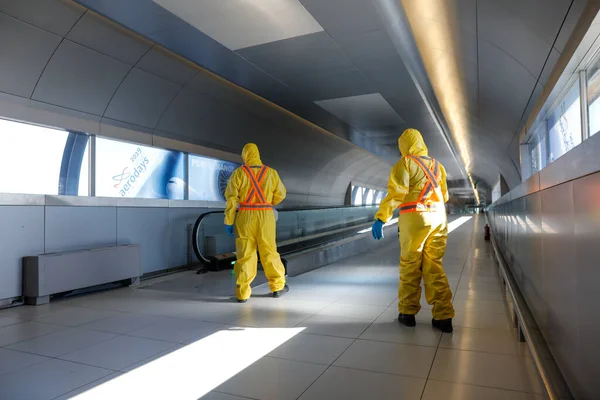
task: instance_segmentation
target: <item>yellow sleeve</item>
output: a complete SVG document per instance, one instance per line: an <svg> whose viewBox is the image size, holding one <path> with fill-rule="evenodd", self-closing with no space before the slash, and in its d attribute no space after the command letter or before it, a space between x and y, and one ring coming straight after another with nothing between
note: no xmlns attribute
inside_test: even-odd
<svg viewBox="0 0 600 400"><path fill-rule="evenodd" d="M449 196L447 186L447 177L445 169L440 163L441 178L440 187L443 195L443 199L444 203L448 202L449 198Z"/></svg>
<svg viewBox="0 0 600 400"><path fill-rule="evenodd" d="M227 225L233 225L235 221L235 218L239 201L239 193L241 180L240 177L240 170L236 169L230 178L225 192L226 202L225 218L224 223Z"/></svg>
<svg viewBox="0 0 600 400"><path fill-rule="evenodd" d="M406 195L409 191L410 174L409 172L408 159L403 156L392 169L388 182L388 194L382 202L376 215L375 218L387 223L391 218L395 209L401 205Z"/></svg>
<svg viewBox="0 0 600 400"><path fill-rule="evenodd" d="M272 203L274 206L279 204L285 199L287 192L287 191L277 172L273 170L276 181L275 189L273 195Z"/></svg>

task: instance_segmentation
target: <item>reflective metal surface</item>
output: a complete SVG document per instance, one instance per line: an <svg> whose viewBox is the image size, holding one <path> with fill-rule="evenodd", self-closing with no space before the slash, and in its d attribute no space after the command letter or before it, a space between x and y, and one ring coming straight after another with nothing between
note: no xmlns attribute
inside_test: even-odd
<svg viewBox="0 0 600 400"><path fill-rule="evenodd" d="M597 372L600 368L600 353L597 344L600 333L600 323L596 317L600 311L600 302L597 295L600 273L598 269L600 233L600 172L559 184L538 192L531 193L521 198L500 202L491 209L490 217L499 246L517 280L518 285L545 340L575 398L596 399L600 393L600 384L597 378ZM586 169L568 157L563 157L556 161L554 170L562 170L561 176L576 176ZM578 153L583 155L597 146L586 141Z"/></svg>

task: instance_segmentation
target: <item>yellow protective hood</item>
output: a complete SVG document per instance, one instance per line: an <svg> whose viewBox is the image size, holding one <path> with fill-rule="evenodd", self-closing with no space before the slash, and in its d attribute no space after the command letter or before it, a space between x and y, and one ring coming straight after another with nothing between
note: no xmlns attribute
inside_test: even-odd
<svg viewBox="0 0 600 400"><path fill-rule="evenodd" d="M409 155L420 156L428 156L428 150L425 144L421 134L418 130L410 128L404 131L398 140L398 144L401 154L405 157Z"/></svg>
<svg viewBox="0 0 600 400"><path fill-rule="evenodd" d="M262 165L262 162L260 158L260 154L257 146L253 143L249 143L244 146L242 153L242 157L244 164L253 166Z"/></svg>

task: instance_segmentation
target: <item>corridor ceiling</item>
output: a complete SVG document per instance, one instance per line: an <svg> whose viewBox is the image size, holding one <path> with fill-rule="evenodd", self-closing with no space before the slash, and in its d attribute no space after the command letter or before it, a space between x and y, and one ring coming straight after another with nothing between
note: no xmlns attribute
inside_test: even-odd
<svg viewBox="0 0 600 400"><path fill-rule="evenodd" d="M398 159L397 138L404 129L412 126L422 132L433 156L446 165L451 180L466 182L464 171L469 171L476 182L491 188L501 173L511 188L520 183L519 132L541 93L586 4L583 0L223 0L77 0L83 5L156 42L174 52L340 136L393 163ZM447 143L433 114L386 22L402 21L399 15L381 14L386 2L397 2L410 24L419 53L451 134L452 144Z"/></svg>

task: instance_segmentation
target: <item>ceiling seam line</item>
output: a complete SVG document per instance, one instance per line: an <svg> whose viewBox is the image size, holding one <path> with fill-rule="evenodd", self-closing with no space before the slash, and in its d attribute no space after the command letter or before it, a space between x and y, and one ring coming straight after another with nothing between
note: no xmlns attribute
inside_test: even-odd
<svg viewBox="0 0 600 400"><path fill-rule="evenodd" d="M78 23L83 17L83 16L87 14L88 10L82 13L82 14L75 22L67 32L61 39L44 66L36 82L29 98L31 100L33 100L33 96L38 85L48 66L59 48L66 39L66 38L72 30ZM40 29L31 23L30 25ZM55 35L60 37L59 35L53 34Z"/></svg>
<svg viewBox="0 0 600 400"><path fill-rule="evenodd" d="M101 115L102 118L104 118L107 111L112 101L122 85L133 70L136 66L138 62L146 56L154 46L154 43L153 45L149 47L135 63L131 65L128 71L124 76L115 90L112 94L104 109L104 110Z"/></svg>
<svg viewBox="0 0 600 400"><path fill-rule="evenodd" d="M507 149L510 149L510 147L514 141L516 136L520 133L518 128L521 123L523 119L535 92L537 86L543 73L549 59L551 55L555 45L562 30L573 5L575 0L571 0L571 2L564 17L560 27L558 30L549 52L532 91L529 98L518 124L515 128L515 131Z"/></svg>

